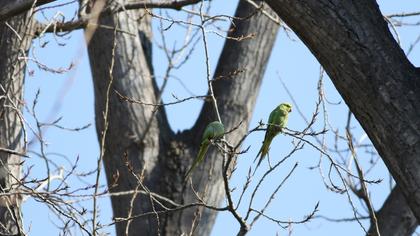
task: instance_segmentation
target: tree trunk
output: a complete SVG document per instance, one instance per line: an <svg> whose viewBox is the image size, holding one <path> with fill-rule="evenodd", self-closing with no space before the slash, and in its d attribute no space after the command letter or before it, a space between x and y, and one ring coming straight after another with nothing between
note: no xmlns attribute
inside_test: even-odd
<svg viewBox="0 0 420 236"><path fill-rule="evenodd" d="M209 102L205 102L199 117L193 128L176 134L170 130L163 107L154 116L152 107L120 101L114 90L128 97L148 103L157 103L158 92L142 45L144 37L138 37L138 31L144 22L133 20L142 15L143 10L120 12L113 16L101 16L100 24L117 27L123 32L129 32L137 36L117 32L115 39L117 43L115 50L115 65L112 75L114 79L109 100L109 129L106 135L104 163L110 191L115 192L140 189L138 178L132 174L140 174L144 167L145 175L142 183L151 191L166 197L180 204L198 202L189 183L184 181L184 175L197 153L202 132L205 126L215 118L212 106ZM263 15L259 13L246 20L235 21L235 27L229 36L243 36L255 33L255 38L239 42L231 40L226 41L225 45L216 70L215 77L222 76L213 83L215 95L219 103L220 114L227 131L245 120L239 129L227 137L230 142L235 143L246 132L264 72L277 32L278 26ZM206 235L210 234L217 212L199 208L191 208L186 210L173 213L136 218L131 221L123 221L116 224L117 235L177 235L193 232L197 235ZM114 34L113 30L98 28L88 47L94 82L97 132L100 140L104 129L103 111L105 107L107 85L110 80L109 70L111 63ZM225 196L221 172L222 155L211 147L204 163L192 175L194 188L207 204L217 206ZM134 195L112 196L114 217L124 218L129 216L130 208L132 216L151 211L150 198L146 196L136 196L131 208L130 203ZM236 12L236 16L243 17L255 12L255 7L241 0ZM154 204L155 211L162 208ZM244 70L240 73L233 73L238 70Z"/></svg>
<svg viewBox="0 0 420 236"><path fill-rule="evenodd" d="M375 1L305 0L265 0L273 9L294 31L309 48L325 69L339 92L374 144L407 200L408 204L417 218L420 219L420 86L420 75L406 57L404 53L392 36Z"/></svg>
<svg viewBox="0 0 420 236"><path fill-rule="evenodd" d="M4 22L0 22L0 50L1 54L0 65L0 146L2 149L0 152L0 192L12 192L19 188L18 181L20 177L21 163L20 156L14 154L26 152L21 142L23 137L22 127L21 110L23 102L23 83L26 65L26 61L25 56L30 47L32 38L31 33L31 21L27 14L14 17L7 22L9 26ZM11 195L0 197L0 235L21 235L23 229L20 214L20 201L18 196Z"/></svg>
<svg viewBox="0 0 420 236"><path fill-rule="evenodd" d="M376 213L379 229L381 236L411 236L414 232L418 225L417 220L409 207L406 203L405 199L397 185L392 191L383 205L380 211ZM376 231L372 225L371 226L367 235L372 236L377 236Z"/></svg>

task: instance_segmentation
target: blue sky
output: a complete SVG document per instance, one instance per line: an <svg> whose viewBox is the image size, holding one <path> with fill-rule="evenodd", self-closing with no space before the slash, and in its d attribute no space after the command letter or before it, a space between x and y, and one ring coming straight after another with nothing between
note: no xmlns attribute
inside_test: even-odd
<svg viewBox="0 0 420 236"><path fill-rule="evenodd" d="M46 153L66 168L79 157L78 174L94 169L99 152L98 144L94 124L94 110L92 80L81 30L78 30L62 38L55 38L50 35L34 41L30 56L35 57L44 64L54 68L68 68L71 63L76 65L68 73L56 74L39 70L34 63L29 63L28 68L33 74L27 76L25 83L25 102L31 104L38 89L40 90L39 101L36 111L40 121L49 122L61 117L60 125L72 128L93 124L88 128L77 133L54 128L45 129ZM278 193L273 203L267 212L270 216L283 220L300 220L313 209L316 203L320 203L318 215L334 218L352 217L352 211L346 195L334 193L324 187L319 170L310 168L318 163L320 156L316 150L307 147L287 161L278 169L262 188L256 200L256 206L262 206L267 199L267 193L273 190L286 175L295 163L299 163L298 168ZM280 77L287 86L305 116L310 117L313 112L318 92L316 88L319 76L320 65L301 41L292 33L287 34L281 29L271 56L259 95L250 127L256 126L260 120L266 121L271 110L279 103L291 100L281 83ZM163 96L164 101L173 101L173 94L180 98L190 96L189 90L198 96L207 92L203 46L200 41L190 59L181 69L174 71ZM59 223L44 204L30 199L23 206L24 225L31 235L55 235L59 232L53 223ZM346 223L333 223L319 219L315 219L308 223L291 227L292 235L364 235L363 231L356 222ZM191 127L200 111L202 102L198 100L194 100L166 108L172 129L181 130ZM326 96L331 103L327 104L328 120L331 126L343 132L348 109L327 76L324 82ZM250 146L250 151L239 158L237 170L231 181L231 185L240 188L244 181L246 173L260 147L263 136L263 132L253 133L246 141L244 147ZM369 185L375 209L379 209L389 192L389 174L380 159L377 166L366 176L371 179L383 179L382 183L377 185ZM413 0L399 1L382 0L378 2L384 15L391 13L420 11L420 5ZM239 226L233 217L228 213L219 213L212 235L232 235L237 233ZM288 231L265 219L261 219L248 235L288 235ZM420 33L420 26L397 27L403 48L406 52ZM225 39L215 34L208 33L210 53L210 66L213 71ZM274 140L270 152L280 157L290 151L292 138L281 135ZM212 13L233 15L237 1L212 0ZM163 52L155 45L153 59L156 74L160 84L165 71L166 62ZM31 173L39 178L46 177L45 166L42 159L35 156L26 161L27 167L34 165ZM164 32L170 46L175 42L179 45L183 39L183 29L175 26ZM105 223L111 221L111 211L109 199L103 198L100 202L100 222ZM288 127L294 130L300 130L306 126L303 120L295 111L290 115ZM409 57L413 64L420 66L420 50L417 46L411 53ZM361 149L358 158L367 167L372 157ZM154 39L159 44L161 40L158 30L159 22L154 21ZM74 188L85 185L79 178L69 178L70 183ZM70 5L59 9L70 17L76 6ZM354 119L354 136L359 137L364 133ZM356 207L366 215L366 211L357 199L353 197ZM324 119L320 116L315 127L322 129ZM323 158L323 172L328 171L328 160ZM420 21L419 17L403 20L407 23ZM91 209L92 204L89 200L80 204ZM114 236L114 229L110 227L103 230ZM169 11L173 17L182 17L179 12ZM33 125L33 118L26 112L27 120ZM33 150L39 150L39 143L29 147ZM327 136L328 143L332 145L332 133ZM47 18L53 16L55 12L45 12ZM85 178L93 184L93 176ZM101 178L101 183L106 184L105 178ZM219 24L226 27L228 22ZM240 207L242 215L245 209ZM232 194L237 198L237 191ZM365 227L369 227L368 223L364 222ZM76 235L82 234L76 231ZM46 46L40 47L47 42Z"/></svg>

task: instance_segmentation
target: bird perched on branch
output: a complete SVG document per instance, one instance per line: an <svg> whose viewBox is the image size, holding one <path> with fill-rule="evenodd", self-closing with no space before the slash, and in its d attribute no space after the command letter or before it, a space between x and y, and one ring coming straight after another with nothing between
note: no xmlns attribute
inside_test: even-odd
<svg viewBox="0 0 420 236"><path fill-rule="evenodd" d="M264 158L267 154L269 150L270 145L274 137L280 133L286 125L288 120L288 115L292 110L292 105L288 103L282 103L273 110L270 114L268 121L267 128L263 144L256 157L254 161L255 162L260 155L260 159L257 165L257 167L259 166Z"/></svg>
<svg viewBox="0 0 420 236"><path fill-rule="evenodd" d="M224 136L225 131L224 129L224 125L218 121L215 121L208 124L203 134L198 154L192 165L185 175L185 179L189 178L188 177L192 172L198 163L202 162L208 149L211 142L211 140L216 140Z"/></svg>

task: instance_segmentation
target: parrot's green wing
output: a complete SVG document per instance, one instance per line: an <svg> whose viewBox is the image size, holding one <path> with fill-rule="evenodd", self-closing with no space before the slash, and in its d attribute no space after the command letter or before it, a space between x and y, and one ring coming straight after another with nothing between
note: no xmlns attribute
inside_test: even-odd
<svg viewBox="0 0 420 236"><path fill-rule="evenodd" d="M185 179L189 178L188 177L192 172L198 163L202 162L209 147L211 138L212 139L218 139L222 137L223 137L225 131L224 130L224 125L218 121L214 121L209 124L206 128L203 134L198 154L192 165L185 175Z"/></svg>
<svg viewBox="0 0 420 236"><path fill-rule="evenodd" d="M254 161L255 162L258 158L260 155L259 163L258 161L257 167L259 166L261 162L268 153L270 145L274 137L279 134L282 130L287 124L288 117L288 113L291 112L291 105L287 103L283 103L278 106L271 112L268 120L267 129L264 139L263 144L256 157Z"/></svg>

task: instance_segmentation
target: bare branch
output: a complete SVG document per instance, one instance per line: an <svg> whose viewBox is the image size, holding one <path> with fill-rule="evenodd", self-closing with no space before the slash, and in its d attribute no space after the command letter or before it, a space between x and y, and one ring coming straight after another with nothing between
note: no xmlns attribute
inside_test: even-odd
<svg viewBox="0 0 420 236"><path fill-rule="evenodd" d="M82 16L78 19L66 22L55 22L52 24L45 25L38 22L35 33L37 35L43 32L47 32L51 33L71 31L77 29L82 29L87 27L90 22L90 18L98 17L98 14L106 14L110 15L112 14L116 14L123 11L141 9L150 9L154 8L167 9L172 9L179 10L183 7L195 4L200 2L202 0L184 0L178 1L171 1L153 2L148 1L133 3L128 3L124 5L113 8L105 8L98 13L86 15ZM99 27L112 29L114 28L104 25L98 25Z"/></svg>
<svg viewBox="0 0 420 236"><path fill-rule="evenodd" d="M56 1L57 0L17 0L15 1L4 1L0 7L0 22L6 20L7 20L12 17L20 14L34 7Z"/></svg>

